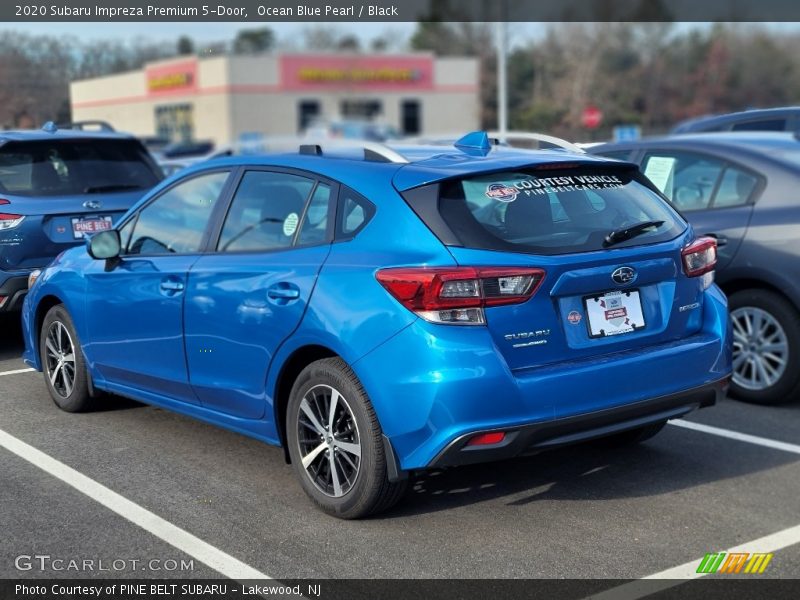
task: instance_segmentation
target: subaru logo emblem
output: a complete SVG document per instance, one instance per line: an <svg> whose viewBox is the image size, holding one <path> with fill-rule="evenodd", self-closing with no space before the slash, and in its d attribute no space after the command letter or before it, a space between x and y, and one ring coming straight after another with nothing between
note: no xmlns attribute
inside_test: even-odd
<svg viewBox="0 0 800 600"><path fill-rule="evenodd" d="M636 271L632 267L625 266L617 268L612 274L611 277L614 282L618 284L623 285L631 283L636 279Z"/></svg>
<svg viewBox="0 0 800 600"><path fill-rule="evenodd" d="M102 204L99 200L88 200L83 203L84 208L95 210L101 208Z"/></svg>

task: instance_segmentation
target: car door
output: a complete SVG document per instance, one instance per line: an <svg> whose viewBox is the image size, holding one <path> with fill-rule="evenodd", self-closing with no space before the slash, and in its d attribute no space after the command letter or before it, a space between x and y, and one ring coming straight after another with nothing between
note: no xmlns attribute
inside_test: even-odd
<svg viewBox="0 0 800 600"><path fill-rule="evenodd" d="M718 268L723 269L734 257L747 230L752 213L753 201L764 185L763 178L751 170L706 153L677 150L650 150L642 156L641 170L672 202L690 222L698 235L710 235L718 239Z"/></svg>
<svg viewBox="0 0 800 600"><path fill-rule="evenodd" d="M89 333L86 354L99 374L113 384L122 385L192 403L198 402L189 385L183 337L183 304L188 272L207 242L210 222L229 177L229 170L220 170L191 176L178 182L154 198L123 224L120 230L122 252L119 261L96 261L88 271L86 303Z"/></svg>
<svg viewBox="0 0 800 600"><path fill-rule="evenodd" d="M201 257L192 267L189 275L184 318L188 367L191 385L204 407L241 418L256 419L263 417L267 405L266 380L269 364L279 346L298 326L306 309L320 269L329 252L332 235L332 222L337 186L304 173L274 170L248 169L242 173L219 233L215 251Z"/></svg>

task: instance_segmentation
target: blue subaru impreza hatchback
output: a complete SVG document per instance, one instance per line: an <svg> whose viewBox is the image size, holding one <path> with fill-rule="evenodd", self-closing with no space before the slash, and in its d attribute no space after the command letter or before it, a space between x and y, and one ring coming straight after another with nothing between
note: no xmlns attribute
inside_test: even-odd
<svg viewBox="0 0 800 600"><path fill-rule="evenodd" d="M475 132L450 147L386 147L367 144L357 150L304 145L298 154L220 159L190 168L154 189L110 229L92 236L87 247L67 250L39 275L24 303L25 361L42 372L56 405L70 412L91 409L106 391L174 410L283 447L305 491L325 512L354 519L389 507L401 497L411 471L502 459L603 436L630 443L653 436L671 419L714 403L724 391L731 371L730 338L725 297L713 283L715 240L698 237L633 165L558 149L526 151L495 146L485 134Z"/></svg>

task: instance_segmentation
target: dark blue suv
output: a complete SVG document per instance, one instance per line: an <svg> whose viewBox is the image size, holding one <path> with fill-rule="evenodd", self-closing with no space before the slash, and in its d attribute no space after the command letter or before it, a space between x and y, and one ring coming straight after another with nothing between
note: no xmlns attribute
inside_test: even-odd
<svg viewBox="0 0 800 600"><path fill-rule="evenodd" d="M28 288L28 276L35 269L46 266L60 252L83 241L85 235L110 229L114 220L121 215L162 178L161 171L138 140L128 135L111 132L86 132L78 130L61 130L49 123L42 130L8 131L0 132L0 313L19 311Z"/></svg>

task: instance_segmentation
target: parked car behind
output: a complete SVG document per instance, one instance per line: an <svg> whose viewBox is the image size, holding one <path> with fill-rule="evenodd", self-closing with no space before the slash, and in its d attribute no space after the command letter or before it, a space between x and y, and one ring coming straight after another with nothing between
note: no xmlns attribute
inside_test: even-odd
<svg viewBox="0 0 800 600"><path fill-rule="evenodd" d="M28 276L34 269L45 267L59 252L83 242L85 234L111 229L113 221L127 210L161 179L161 172L139 141L130 136L108 131L60 130L50 124L42 130L0 131L0 312L19 311L28 286Z"/></svg>
<svg viewBox="0 0 800 600"><path fill-rule="evenodd" d="M719 115L709 115L695 118L680 123L672 130L673 134L712 132L742 132L746 131L797 132L800 128L800 107L780 107L782 108L755 109Z"/></svg>
<svg viewBox="0 0 800 600"><path fill-rule="evenodd" d="M184 141L171 143L163 147L159 152L159 157L168 160L179 160L206 157L214 153L216 144L210 140L197 140L195 141Z"/></svg>
<svg viewBox="0 0 800 600"><path fill-rule="evenodd" d="M361 140L376 142L382 142L399 139L400 135L394 127L380 121L353 119L336 119L332 120L324 119L316 119L310 123L304 132L304 136L310 140L342 139Z"/></svg>
<svg viewBox="0 0 800 600"><path fill-rule="evenodd" d="M231 157L190 166L149 194L111 230L94 235L87 250L71 249L41 274L24 304L25 362L45 372L45 384L56 404L66 411L86 410L97 404L96 391L105 390L178 411L284 447L304 490L320 508L339 517L355 518L387 508L399 500L410 471L501 459L603 436L630 443L653 437L670 419L715 403L730 377L730 335L725 297L713 283L716 241L697 237L681 216L652 189L634 165L560 150L528 151L491 147L487 135L475 132L451 147L389 148L375 144L330 155L318 145L302 146L300 154Z"/></svg>
<svg viewBox="0 0 800 600"><path fill-rule="evenodd" d="M735 397L755 403L778 404L800 399L800 201L800 141L788 133L714 133L671 136L591 147L592 153L634 162L689 220L700 235L712 235L718 240L719 252L716 275L718 283L728 295L734 327L734 372L731 390Z"/></svg>

